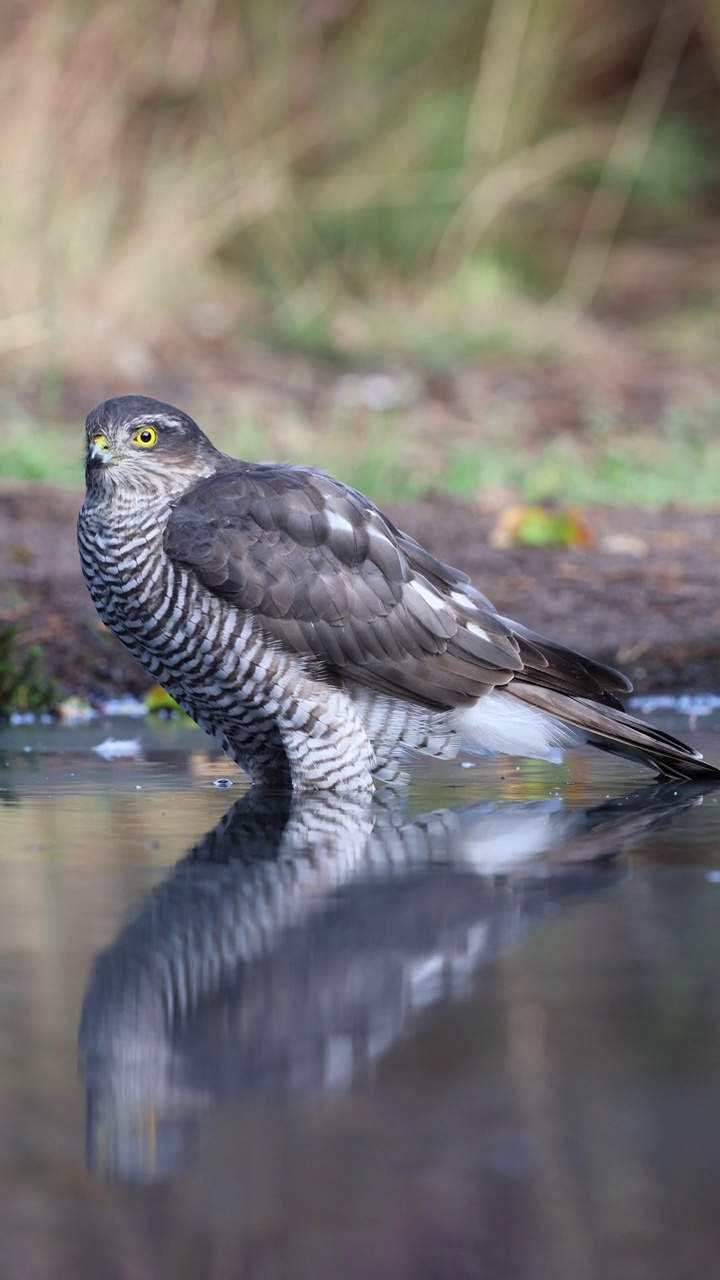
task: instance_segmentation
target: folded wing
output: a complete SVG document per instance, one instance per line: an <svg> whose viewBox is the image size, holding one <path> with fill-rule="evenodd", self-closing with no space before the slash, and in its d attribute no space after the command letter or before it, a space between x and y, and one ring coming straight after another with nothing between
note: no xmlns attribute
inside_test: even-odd
<svg viewBox="0 0 720 1280"><path fill-rule="evenodd" d="M165 535L168 556L192 570L206 588L255 615L267 634L293 652L317 660L336 675L439 709L468 705L490 689L516 678L620 708L616 694L631 687L620 674L542 639L499 614L463 573L441 562L382 515L363 495L316 470L291 466L237 464L195 486L175 507Z"/></svg>

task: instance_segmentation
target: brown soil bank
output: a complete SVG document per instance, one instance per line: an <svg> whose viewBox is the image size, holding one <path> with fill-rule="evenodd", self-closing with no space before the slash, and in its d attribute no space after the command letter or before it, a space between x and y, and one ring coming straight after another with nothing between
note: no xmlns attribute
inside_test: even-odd
<svg viewBox="0 0 720 1280"><path fill-rule="evenodd" d="M466 504L445 498L396 506L387 513L438 556L467 571L502 613L588 654L621 667L633 680L637 690L720 689L720 513L695 514L673 509L653 514L592 508L585 515L593 543L584 548L493 548L488 540L495 518ZM45 485L0 487L0 625L12 623L19 627L21 645L40 644L47 673L56 678L61 695L78 694L93 698L125 691L140 693L150 685L147 676L97 619L81 576L75 543L75 522L80 495Z"/></svg>

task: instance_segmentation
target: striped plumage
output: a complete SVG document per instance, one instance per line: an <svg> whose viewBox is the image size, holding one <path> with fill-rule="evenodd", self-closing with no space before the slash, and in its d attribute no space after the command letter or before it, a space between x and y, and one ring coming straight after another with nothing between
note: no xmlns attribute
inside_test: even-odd
<svg viewBox="0 0 720 1280"><path fill-rule="evenodd" d="M564 746L581 740L643 762L664 776L720 778L720 773L676 739L625 714L617 695L631 688L623 675L546 640L499 615L462 573L440 562L389 522L364 496L312 468L238 462L217 450L188 416L171 406L129 395L99 404L87 418L86 499L79 516L78 535L83 570L95 605L106 624L198 723L214 735L257 783L309 790L369 791L374 779L393 780L408 748L439 756L497 751L553 759Z"/></svg>
<svg viewBox="0 0 720 1280"><path fill-rule="evenodd" d="M473 972L516 944L533 922L542 923L578 899L608 890L626 872L614 863L626 847L697 803L696 788L664 784L585 809L565 809L561 799L459 806L411 817L396 797L270 794L252 787L153 890L108 949L97 956L83 1003L79 1035L81 1072L87 1091L88 1153L95 1170L141 1180L169 1175L192 1134L193 1123L219 1101L253 1095L336 1093L368 1079L376 1064L435 1002L464 998Z"/></svg>

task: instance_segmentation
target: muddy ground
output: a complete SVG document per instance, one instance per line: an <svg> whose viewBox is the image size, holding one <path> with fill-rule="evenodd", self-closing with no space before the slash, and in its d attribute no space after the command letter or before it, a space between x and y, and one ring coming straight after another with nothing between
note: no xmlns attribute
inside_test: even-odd
<svg viewBox="0 0 720 1280"><path fill-rule="evenodd" d="M440 557L468 572L501 612L593 656L621 667L633 680L637 691L720 689L720 600L718 564L720 513L695 514L673 509L654 514L593 508L584 513L592 544L575 548L494 547L489 540L496 516L446 497L390 507L387 514ZM39 644L46 671L57 680L60 695L77 694L93 699L124 691L140 693L150 685L147 676L97 619L81 575L75 543L75 520L81 494L43 485L0 487L0 624L16 624L21 645Z"/></svg>

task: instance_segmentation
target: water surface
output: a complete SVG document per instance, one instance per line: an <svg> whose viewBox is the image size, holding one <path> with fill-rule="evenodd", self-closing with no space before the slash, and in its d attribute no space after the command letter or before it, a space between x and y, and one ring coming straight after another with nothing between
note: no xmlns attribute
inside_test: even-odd
<svg viewBox="0 0 720 1280"><path fill-rule="evenodd" d="M256 797L199 732L180 725L109 721L77 729L17 728L0 737L0 1277L79 1277L426 1278L503 1277L632 1280L716 1275L720 1252L720 797L686 785L657 787L640 768L578 752L559 768L534 762L414 765L408 793L367 803ZM719 756L718 715L700 719L693 740L713 758ZM108 739L127 743L106 758L92 750ZM665 716L666 726L688 737L688 718Z"/></svg>

